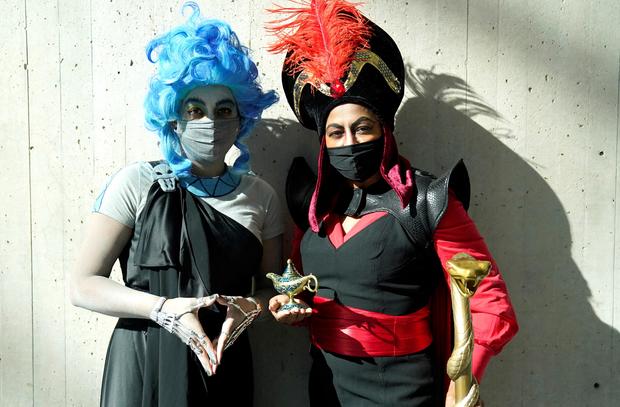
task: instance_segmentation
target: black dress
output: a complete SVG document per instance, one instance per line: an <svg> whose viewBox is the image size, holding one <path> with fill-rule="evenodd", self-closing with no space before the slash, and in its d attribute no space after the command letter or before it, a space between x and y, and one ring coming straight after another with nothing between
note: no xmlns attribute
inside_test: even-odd
<svg viewBox="0 0 620 407"><path fill-rule="evenodd" d="M136 221L133 237L119 258L125 284L131 288L170 298L181 297L196 297L216 293L228 295L247 295L251 288L251 277L258 272L262 254L262 245L258 238L243 226L178 186L173 192L163 192L156 182L149 190L144 209ZM176 337L149 320L120 318L114 330L107 353L102 385L101 406L183 406L224 404L250 406L252 402L252 361L248 337L245 333L228 349L216 375L208 377L193 352ZM200 310L199 318L208 336L212 338L218 334L225 316L225 309L220 307Z"/></svg>

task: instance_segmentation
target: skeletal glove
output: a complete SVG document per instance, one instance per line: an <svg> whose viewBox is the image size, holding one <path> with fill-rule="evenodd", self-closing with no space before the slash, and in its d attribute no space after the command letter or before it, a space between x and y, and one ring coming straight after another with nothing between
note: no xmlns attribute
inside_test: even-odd
<svg viewBox="0 0 620 407"><path fill-rule="evenodd" d="M217 299L218 303L227 307L227 311L226 318L223 324L219 337L214 340L214 344L217 348L217 358L220 362L224 350L231 346L244 330L248 328L260 314L262 309L260 305L254 298L250 297L245 298L237 296L230 296L220 295Z"/></svg>
<svg viewBox="0 0 620 407"><path fill-rule="evenodd" d="M198 319L198 312L200 308L208 307L215 303L219 296L216 294L207 297L195 298L181 298L167 299L162 296L153 309L150 314L150 319L155 322L169 332L177 336L184 343L196 354L207 374L210 375L214 373L217 363L214 349L214 345L205 333L203 328Z"/></svg>

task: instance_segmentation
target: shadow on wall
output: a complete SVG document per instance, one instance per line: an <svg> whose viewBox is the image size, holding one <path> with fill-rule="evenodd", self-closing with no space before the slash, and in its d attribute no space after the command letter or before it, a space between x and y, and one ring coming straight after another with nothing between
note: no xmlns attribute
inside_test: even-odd
<svg viewBox="0 0 620 407"><path fill-rule="evenodd" d="M619 390L613 387L612 349L620 347L620 335L596 316L589 302L591 291L571 257L571 235L568 219L562 204L546 182L527 162L503 143L522 136L513 134L508 123L469 88L468 84L458 77L409 68L407 85L415 96L405 101L396 118L396 136L401 154L410 159L413 166L441 174L463 156L468 167L472 183L472 215L498 263L508 286L521 327L519 334L489 366L483 385L483 397L489 406L611 405ZM308 340L305 329L280 326L271 320L251 327L253 334L256 406L307 405ZM274 186L280 197L284 197L284 185L288 168L293 157L301 155L312 165L316 162L317 142L315 134L305 129L295 121L267 119L261 122L249 142L254 170ZM491 133L473 120L496 123ZM292 221L287 217L287 245Z"/></svg>
<svg viewBox="0 0 620 407"><path fill-rule="evenodd" d="M483 396L489 405L530 405L539 406L562 405L612 405L619 391L613 386L612 351L620 346L620 335L596 316L589 302L592 295L584 278L571 257L571 233L568 220L561 202L543 178L524 160L502 142L519 136L512 134L507 123L458 77L408 68L407 86L416 95L404 103L396 118L396 134L401 154L409 158L414 166L441 173L463 156L469 169L472 185L472 205L470 212L496 259L508 286L521 328L516 338L488 368L483 387ZM497 123L493 134L475 122L474 118Z"/></svg>
<svg viewBox="0 0 620 407"><path fill-rule="evenodd" d="M251 326L251 340L253 349L255 392L255 407L294 406L304 407L308 405L307 383L310 366L308 333L305 327L290 327L276 323L271 316ZM285 216L285 232L284 255L288 255L293 224L284 201L284 189L287 173L293 157L303 156L311 166L315 163L318 150L318 144L316 134L304 128L296 121L285 119L263 119L256 127L253 134L247 142L252 154L252 169L272 185L281 199L282 211Z"/></svg>

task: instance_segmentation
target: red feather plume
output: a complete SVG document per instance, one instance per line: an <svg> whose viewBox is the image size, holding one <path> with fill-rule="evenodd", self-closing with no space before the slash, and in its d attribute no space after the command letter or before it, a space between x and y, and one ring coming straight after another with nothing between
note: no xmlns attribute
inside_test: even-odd
<svg viewBox="0 0 620 407"><path fill-rule="evenodd" d="M300 7L281 7L276 5L277 9L268 9L271 13L283 15L283 17L268 23L267 29L275 35L277 39L268 49L271 53L290 52L285 64L287 72L292 75L304 71L312 76L314 81L330 84L333 91L343 86L340 80L348 69L355 52L361 48L368 48L368 40L371 34L371 30L362 14L356 8L356 4L343 0L292 0Z"/></svg>

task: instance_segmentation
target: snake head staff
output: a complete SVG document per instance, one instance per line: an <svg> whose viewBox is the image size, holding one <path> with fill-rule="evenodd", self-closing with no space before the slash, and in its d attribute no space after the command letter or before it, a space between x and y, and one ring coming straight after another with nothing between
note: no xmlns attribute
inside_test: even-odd
<svg viewBox="0 0 620 407"><path fill-rule="evenodd" d="M461 294L465 297L472 297L483 278L487 276L491 268L491 262L478 260L464 253L459 253L447 262L448 270L449 273Z"/></svg>

